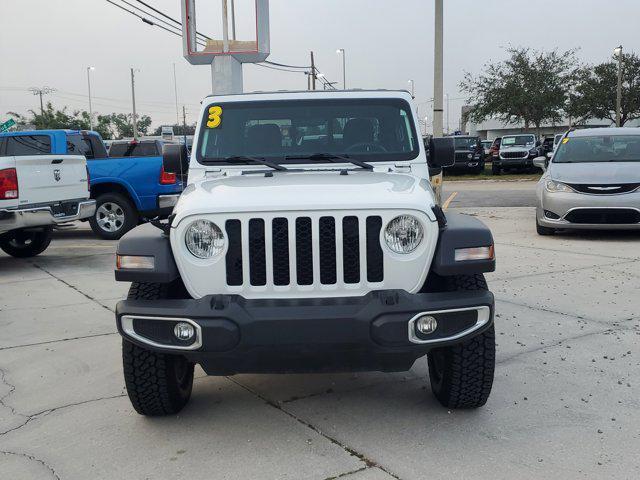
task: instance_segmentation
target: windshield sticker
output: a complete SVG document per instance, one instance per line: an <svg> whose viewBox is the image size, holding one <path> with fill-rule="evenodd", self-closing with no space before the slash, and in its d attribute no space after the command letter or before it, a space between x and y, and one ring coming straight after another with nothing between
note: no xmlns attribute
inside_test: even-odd
<svg viewBox="0 0 640 480"><path fill-rule="evenodd" d="M567 137L563 139L562 142L564 144L568 143L569 142L569 138Z"/></svg>
<svg viewBox="0 0 640 480"><path fill-rule="evenodd" d="M209 112L207 124L207 128L214 129L219 127L221 123L222 119L222 107L218 106L212 106L209 108Z"/></svg>

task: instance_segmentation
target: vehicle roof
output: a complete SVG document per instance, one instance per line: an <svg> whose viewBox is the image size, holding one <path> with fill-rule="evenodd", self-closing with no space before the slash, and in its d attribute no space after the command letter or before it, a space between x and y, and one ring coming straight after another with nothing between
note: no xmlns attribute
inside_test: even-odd
<svg viewBox="0 0 640 480"><path fill-rule="evenodd" d="M500 137L499 138L509 137L518 136L535 136L535 134L533 133L518 133L516 134L507 134Z"/></svg>
<svg viewBox="0 0 640 480"><path fill-rule="evenodd" d="M8 132L4 132L0 133L0 136L30 135L53 135L61 133L68 134L78 134L82 133L93 134L97 134L96 132L87 130L60 129L45 129L43 130L28 130Z"/></svg>
<svg viewBox="0 0 640 480"><path fill-rule="evenodd" d="M618 135L640 135L640 128L609 127L611 128L593 128L574 130L569 133L568 137L583 137L601 135L615 136Z"/></svg>
<svg viewBox="0 0 640 480"><path fill-rule="evenodd" d="M299 100L311 98L321 99L342 98L402 98L406 100L412 100L411 94L405 90L389 90L379 89L373 90L351 89L349 90L321 90L309 91L305 90L293 91L272 91L268 92L264 91L219 95L212 94L205 97L204 103L214 98L223 100L227 102L240 101L254 101L287 99L294 100Z"/></svg>

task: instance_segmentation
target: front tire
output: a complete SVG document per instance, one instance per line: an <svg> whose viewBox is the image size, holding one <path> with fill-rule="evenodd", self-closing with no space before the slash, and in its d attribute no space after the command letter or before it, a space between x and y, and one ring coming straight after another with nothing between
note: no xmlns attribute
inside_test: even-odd
<svg viewBox="0 0 640 480"><path fill-rule="evenodd" d="M495 332L493 324L488 330L459 344L432 350L428 355L429 376L432 392L442 405L448 408L463 409L477 408L483 406L487 401L492 388L495 368ZM487 290L487 285L483 275L463 275L446 278L447 291L474 290Z"/></svg>
<svg viewBox="0 0 640 480"><path fill-rule="evenodd" d="M492 175L500 175L501 173L501 169L499 165L494 165L496 164L492 163Z"/></svg>
<svg viewBox="0 0 640 480"><path fill-rule="evenodd" d="M52 238L52 227L48 226L41 229L17 230L9 232L0 238L0 249L12 256L18 258L26 258L35 256L46 250L50 243Z"/></svg>
<svg viewBox="0 0 640 480"><path fill-rule="evenodd" d="M139 414L147 416L159 416L175 414L182 410L189 400L192 390L195 365L182 356L155 352L134 344L123 338L122 345L122 357L125 383L128 395L133 407ZM155 284L133 283L130 289L128 299L156 300L169 297L168 292L168 286L163 284Z"/></svg>
<svg viewBox="0 0 640 480"><path fill-rule="evenodd" d="M106 193L96 197L96 209L95 213L89 220L91 227L95 234L104 239L111 240L115 240L119 239L127 232L133 228L138 224L138 216L135 208L127 197L119 193Z"/></svg>

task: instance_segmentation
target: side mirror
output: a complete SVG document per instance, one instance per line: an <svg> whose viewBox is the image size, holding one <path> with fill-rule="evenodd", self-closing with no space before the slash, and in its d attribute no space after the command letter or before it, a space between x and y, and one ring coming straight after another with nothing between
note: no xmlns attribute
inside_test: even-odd
<svg viewBox="0 0 640 480"><path fill-rule="evenodd" d="M440 137L436 138L431 138L429 143L428 156L428 163L429 167L436 168L449 167L455 165L455 152L454 139L451 137Z"/></svg>
<svg viewBox="0 0 640 480"><path fill-rule="evenodd" d="M189 165L189 158L186 146L182 144L164 144L162 154L164 172L178 174L182 175L187 173Z"/></svg>
<svg viewBox="0 0 640 480"><path fill-rule="evenodd" d="M543 171L546 170L547 166L548 159L544 156L542 156L534 158L533 163L534 166L543 170Z"/></svg>

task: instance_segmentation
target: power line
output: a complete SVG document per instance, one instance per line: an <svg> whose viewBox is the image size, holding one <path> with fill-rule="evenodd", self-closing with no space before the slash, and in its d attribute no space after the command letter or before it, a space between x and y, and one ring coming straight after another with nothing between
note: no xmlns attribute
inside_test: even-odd
<svg viewBox="0 0 640 480"><path fill-rule="evenodd" d="M170 16L145 2L141 0L134 0L151 10L167 19L171 20L172 21L181 27L182 27L182 23L178 20ZM196 31L196 34L199 35L208 40L212 39L206 35Z"/></svg>

